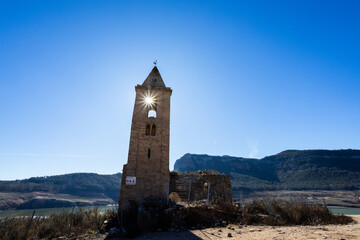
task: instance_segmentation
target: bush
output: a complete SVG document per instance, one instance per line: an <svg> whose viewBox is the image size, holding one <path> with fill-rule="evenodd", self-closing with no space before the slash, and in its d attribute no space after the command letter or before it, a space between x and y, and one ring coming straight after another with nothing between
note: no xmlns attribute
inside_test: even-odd
<svg viewBox="0 0 360 240"><path fill-rule="evenodd" d="M319 204L309 205L307 203L299 201L291 202L283 200L267 199L255 199L249 204L241 206L242 205L222 204L211 205L203 204L197 204L190 206L184 206L180 207L173 213L174 217L171 218L173 225L191 229L191 228L219 226L229 223L256 225L269 225L273 226L286 225L313 225L336 224L347 224L353 222L353 218L342 215L334 215L325 207Z"/></svg>
<svg viewBox="0 0 360 240"><path fill-rule="evenodd" d="M310 205L304 202L300 201L291 202L283 200L267 199L263 199L259 200L255 200L250 204L243 206L242 213L242 219L245 224L255 224L278 225L301 225L346 224L353 222L353 218L342 215L334 215L327 208L320 204L312 204Z"/></svg>
<svg viewBox="0 0 360 240"><path fill-rule="evenodd" d="M47 217L35 217L32 222L30 230L27 236L30 239L50 239L62 236L67 236L71 219L72 219L72 224L71 233L77 236L91 232L98 232L105 220L116 214L116 210L109 210L105 213L101 213L97 208L90 208L85 211L81 209L73 213L69 212L54 213ZM22 217L18 218L9 218L0 223L0 233L1 239L10 239L15 240L20 239L24 239L25 235L30 219L29 217Z"/></svg>

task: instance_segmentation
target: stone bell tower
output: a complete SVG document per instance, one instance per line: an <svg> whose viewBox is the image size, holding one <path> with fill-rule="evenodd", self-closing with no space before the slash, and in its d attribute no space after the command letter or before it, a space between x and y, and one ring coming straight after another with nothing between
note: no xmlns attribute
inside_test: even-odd
<svg viewBox="0 0 360 240"><path fill-rule="evenodd" d="M123 171L119 203L120 207L123 209L129 206L130 202L140 205L143 199L149 198L162 199L166 199L168 194L169 180L169 145L170 123L170 97L172 93L172 89L166 86L156 66L155 66L142 84L135 87L136 95L135 103L133 113L130 140L128 158L128 162L123 167Z"/></svg>

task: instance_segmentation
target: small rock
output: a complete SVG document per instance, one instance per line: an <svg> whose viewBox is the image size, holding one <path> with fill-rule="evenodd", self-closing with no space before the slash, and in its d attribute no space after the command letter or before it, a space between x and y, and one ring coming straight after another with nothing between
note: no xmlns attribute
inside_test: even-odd
<svg viewBox="0 0 360 240"><path fill-rule="evenodd" d="M221 228L220 230L219 228L218 232L222 232Z"/></svg>
<svg viewBox="0 0 360 240"><path fill-rule="evenodd" d="M113 233L120 233L121 232L120 229L119 229L115 227L111 228L110 231L111 235Z"/></svg>
<svg viewBox="0 0 360 240"><path fill-rule="evenodd" d="M254 232L254 229L250 229L250 232Z"/></svg>
<svg viewBox="0 0 360 240"><path fill-rule="evenodd" d="M167 208L169 209L165 209L165 213L168 213L174 210L174 208Z"/></svg>
<svg viewBox="0 0 360 240"><path fill-rule="evenodd" d="M228 233L228 237L232 237L232 234L230 233Z"/></svg>
<svg viewBox="0 0 360 240"><path fill-rule="evenodd" d="M237 234L241 234L241 232L239 231L237 232L235 233Z"/></svg>
<svg viewBox="0 0 360 240"><path fill-rule="evenodd" d="M231 230L235 231L235 228L231 228Z"/></svg>

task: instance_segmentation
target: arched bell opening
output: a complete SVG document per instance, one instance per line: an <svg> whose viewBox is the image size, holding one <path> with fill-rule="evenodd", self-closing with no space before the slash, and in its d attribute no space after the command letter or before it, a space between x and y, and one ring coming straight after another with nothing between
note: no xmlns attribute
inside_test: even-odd
<svg viewBox="0 0 360 240"><path fill-rule="evenodd" d="M148 118L156 118L156 111L154 110L149 110L148 114Z"/></svg>

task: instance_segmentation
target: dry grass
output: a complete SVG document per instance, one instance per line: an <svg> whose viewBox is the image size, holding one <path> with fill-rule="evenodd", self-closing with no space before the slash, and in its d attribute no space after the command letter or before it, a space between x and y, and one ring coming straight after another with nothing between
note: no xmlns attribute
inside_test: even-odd
<svg viewBox="0 0 360 240"><path fill-rule="evenodd" d="M285 200L265 199L257 199L244 206L239 205L225 204L208 205L204 204L193 205L189 207L185 207L177 209L172 220L173 226L180 226L189 229L218 226L224 226L230 223L238 224L257 225L286 226L284 225L314 225L337 224L348 224L354 221L352 218L344 215L334 215L325 207L319 204L310 205L305 202L299 201L290 202Z"/></svg>
<svg viewBox="0 0 360 240"><path fill-rule="evenodd" d="M347 224L353 222L353 218L342 215L333 215L327 208L320 204L312 204L310 205L305 202L299 201L292 202L284 200L263 199L261 200L255 200L251 203L242 207L239 206L241 214L240 220L245 224L254 224L277 225L308 225L341 224Z"/></svg>
<svg viewBox="0 0 360 240"><path fill-rule="evenodd" d="M229 203L220 203L207 205L205 202L188 205L175 204L172 200L167 207L163 202L155 201L151 201L145 202L141 211L139 213L137 207L133 208L135 212L129 212L123 215L124 222L124 226L128 233L134 236L141 232L171 229L175 230L198 229L217 226L225 226L230 223L234 224L263 225L281 226L288 225L313 225L336 224L347 224L353 222L352 218L342 215L334 215L325 207L319 204L311 205L301 201L290 201L270 199L257 199L248 204L242 206L238 204L234 205ZM72 219L72 229L73 239L78 238L85 234L97 232L101 229L108 232L111 227L119 226L120 221L117 214L116 210L109 210L105 213L101 213L97 208L89 209L85 211L81 210L74 212ZM28 239L50 239L62 236L67 236L71 217L71 212L63 212L59 213L54 213L49 217L36 217L33 221L28 235ZM10 218L0 222L0 239L24 239L26 231L30 218L26 217L19 218ZM105 220L107 220L106 226L102 226Z"/></svg>
<svg viewBox="0 0 360 240"><path fill-rule="evenodd" d="M170 193L169 198L170 199L174 202L177 203L181 201L181 199L179 195L175 192L171 192L173 193Z"/></svg>
<svg viewBox="0 0 360 240"><path fill-rule="evenodd" d="M50 239L62 236L68 236L70 221L72 217L72 227L71 232L73 236L79 236L86 233L99 231L105 219L109 218L117 212L109 210L105 213L101 213L97 208L90 208L87 210L80 209L74 212L73 217L71 212L52 213L50 217L35 217L32 222L30 230L27 236L27 239ZM25 235L30 219L29 217L21 217L17 218L9 218L0 223L0 239L10 239L15 240L20 239L24 239Z"/></svg>

